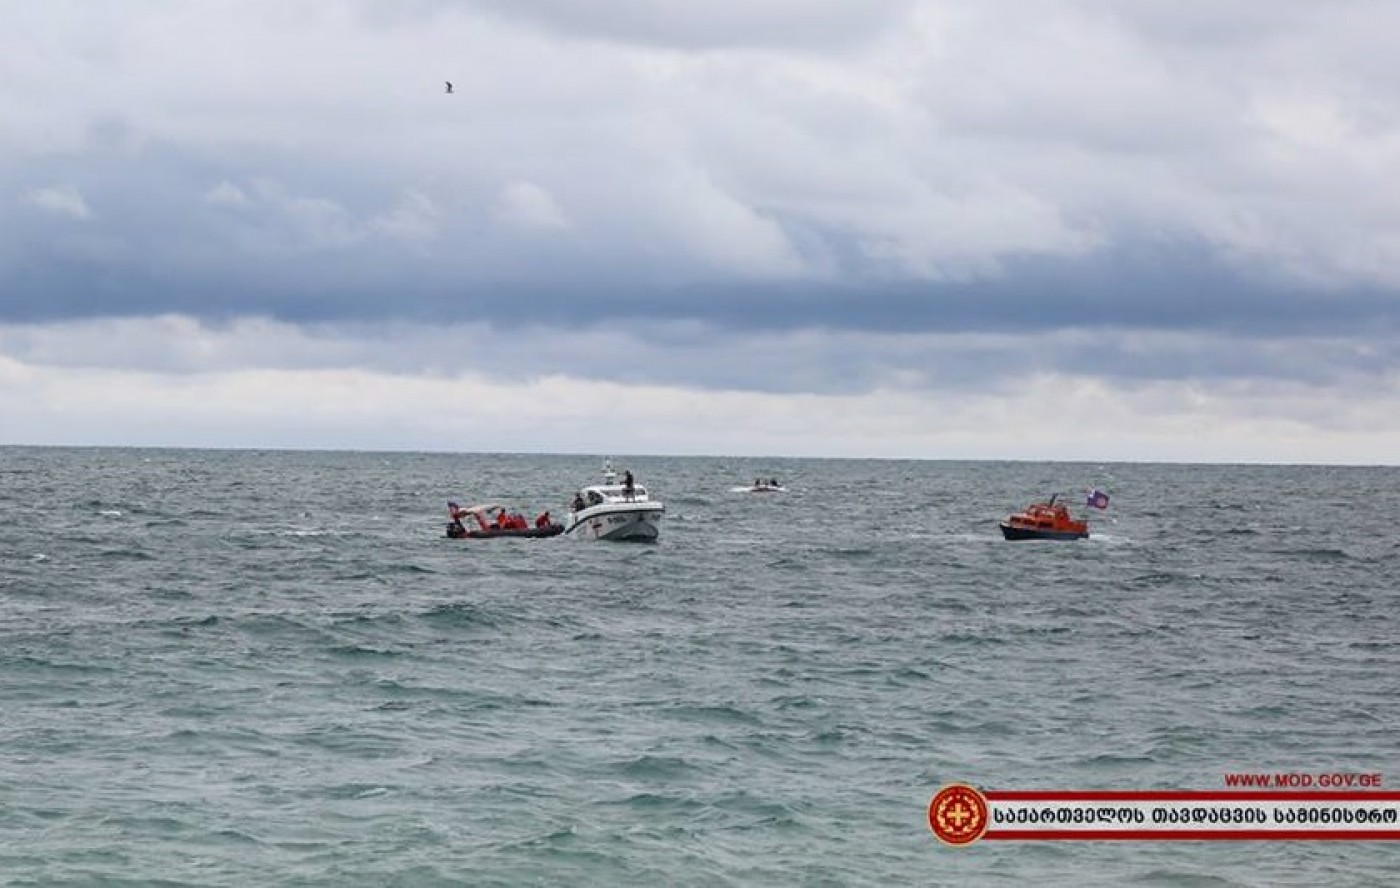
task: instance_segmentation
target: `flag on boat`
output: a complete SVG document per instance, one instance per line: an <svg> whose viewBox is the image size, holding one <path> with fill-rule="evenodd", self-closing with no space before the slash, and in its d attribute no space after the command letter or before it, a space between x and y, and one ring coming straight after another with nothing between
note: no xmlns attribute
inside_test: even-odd
<svg viewBox="0 0 1400 888"><path fill-rule="evenodd" d="M1109 496L1104 492L1097 489L1093 489L1088 494L1086 500L1086 505L1093 508L1100 509L1106 509L1109 504Z"/></svg>

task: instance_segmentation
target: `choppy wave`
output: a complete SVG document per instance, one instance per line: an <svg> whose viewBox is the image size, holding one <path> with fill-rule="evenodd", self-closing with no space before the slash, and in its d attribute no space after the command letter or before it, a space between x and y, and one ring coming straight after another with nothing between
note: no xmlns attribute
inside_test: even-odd
<svg viewBox="0 0 1400 888"><path fill-rule="evenodd" d="M441 536L442 501L463 488L514 502L550 504L595 477L602 458L0 449L0 513L23 516L0 526L0 762L0 872L14 884L852 884L1387 884L1394 864L1385 848L1359 843L1334 856L1295 842L1245 857L1205 844L941 849L926 830L924 806L942 782L1011 788L1220 788L1224 771L1338 769L1399 774L1400 645L1391 630L1400 582L1400 546L1380 519L1400 506L1396 471L1114 465L1114 505L1086 542L1022 546L1001 541L995 521L1046 488L1073 489L1104 470L1072 465L778 461L771 470L804 483L779 498L729 496L734 464L706 459L628 459L669 512L658 545L634 548L561 539L464 547Z"/></svg>

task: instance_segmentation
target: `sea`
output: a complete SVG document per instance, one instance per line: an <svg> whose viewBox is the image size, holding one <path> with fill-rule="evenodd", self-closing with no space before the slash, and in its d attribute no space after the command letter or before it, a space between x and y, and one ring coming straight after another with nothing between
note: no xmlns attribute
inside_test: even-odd
<svg viewBox="0 0 1400 888"><path fill-rule="evenodd" d="M1355 467L909 461L0 447L0 885L101 886L1281 886L1400 885L1400 842L987 841L952 848L929 830L929 800L950 782L997 790L1220 790L1232 772L1366 773L1400 789L1400 469ZM607 457L667 506L661 537L653 545L555 539L446 539L446 502L497 502L561 517L578 487L598 481ZM1081 505L1090 487L1111 495L1086 541L1005 542L996 523L1009 512L1056 492ZM735 488L776 477L787 491L755 496Z"/></svg>

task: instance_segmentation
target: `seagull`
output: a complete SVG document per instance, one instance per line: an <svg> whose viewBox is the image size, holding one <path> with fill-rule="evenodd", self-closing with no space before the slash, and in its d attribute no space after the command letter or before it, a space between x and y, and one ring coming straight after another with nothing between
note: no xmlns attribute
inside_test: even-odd
<svg viewBox="0 0 1400 888"><path fill-rule="evenodd" d="M445 81L445 92L448 94L452 94L454 90L453 89L453 85L451 81Z"/></svg>

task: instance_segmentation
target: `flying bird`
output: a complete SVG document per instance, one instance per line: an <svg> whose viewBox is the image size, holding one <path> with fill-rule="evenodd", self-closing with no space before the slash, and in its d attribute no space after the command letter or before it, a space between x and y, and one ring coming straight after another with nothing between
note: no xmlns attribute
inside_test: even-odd
<svg viewBox="0 0 1400 888"><path fill-rule="evenodd" d="M447 94L451 94L454 92L453 85L451 81L445 81L445 91Z"/></svg>

